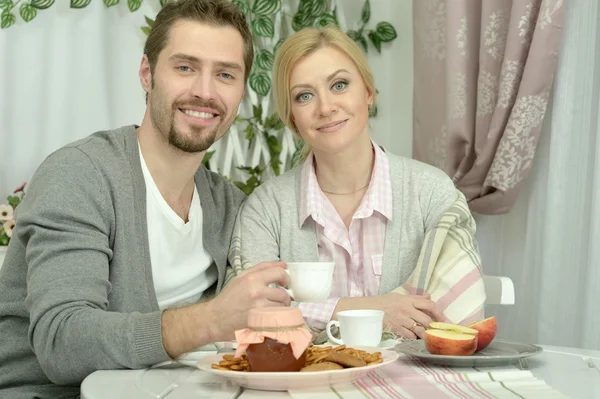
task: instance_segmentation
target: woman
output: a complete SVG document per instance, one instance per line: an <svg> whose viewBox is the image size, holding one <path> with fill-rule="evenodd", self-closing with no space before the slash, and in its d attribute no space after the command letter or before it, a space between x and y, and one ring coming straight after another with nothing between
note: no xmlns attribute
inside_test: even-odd
<svg viewBox="0 0 600 399"><path fill-rule="evenodd" d="M274 65L274 90L279 114L283 122L306 142L305 161L297 167L257 188L240 210L230 256L235 272L263 261L335 261L334 282L330 299L325 303L299 303L309 326L321 331L337 311L349 309L380 309L385 311L384 323L406 338L424 337L423 326L435 319L465 324L481 318L485 295L478 256L474 239L474 223L462 196L447 175L432 166L386 153L371 140L367 121L375 100L375 92L373 75L361 50L346 34L334 28L305 29L289 37L278 50Z"/></svg>

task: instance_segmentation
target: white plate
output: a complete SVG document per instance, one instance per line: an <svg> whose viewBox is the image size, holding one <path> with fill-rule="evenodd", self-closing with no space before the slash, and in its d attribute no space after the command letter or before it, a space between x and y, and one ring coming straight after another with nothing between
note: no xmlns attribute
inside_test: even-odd
<svg viewBox="0 0 600 399"><path fill-rule="evenodd" d="M259 390L276 391L284 391L309 387L313 388L324 387L336 384L349 383L356 381L363 377L368 373L376 369L387 366L398 359L399 354L393 351L375 347L357 346L352 348L363 350L372 353L377 351L382 352L383 362L372 366L352 368L337 370L310 372L250 372L228 371L212 369L211 365L222 360L223 354L208 357L203 359L197 363L197 367L206 372L221 376L238 385L247 388Z"/></svg>
<svg viewBox="0 0 600 399"><path fill-rule="evenodd" d="M392 339L388 339L380 342L380 343L377 347L377 348L384 349L391 349L395 347L399 342L398 340ZM318 346L337 346L338 344L332 342L332 341L328 341L325 343Z"/></svg>
<svg viewBox="0 0 600 399"><path fill-rule="evenodd" d="M524 358L538 354L542 352L542 348L536 345L521 343L498 340L494 340L488 347L481 351L469 356L459 356L437 355L429 353L425 347L424 341L419 340L399 344L393 349L398 352L406 354L425 362L434 364L459 367L495 366L517 362Z"/></svg>

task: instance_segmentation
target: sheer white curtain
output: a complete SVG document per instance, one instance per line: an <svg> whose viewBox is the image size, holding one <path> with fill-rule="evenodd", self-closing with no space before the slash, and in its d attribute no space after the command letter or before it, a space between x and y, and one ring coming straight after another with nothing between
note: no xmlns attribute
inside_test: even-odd
<svg viewBox="0 0 600 399"><path fill-rule="evenodd" d="M68 0L60 0L48 9L39 12L37 18L26 24L19 18L16 26L0 31L0 156L0 203L4 203L7 193L29 179L42 160L53 151L65 144L97 131L141 122L145 108L144 95L137 76L145 37L139 27L145 25L144 14L153 17L160 9L158 0L145 0L138 12L130 13L123 1L118 6L107 9L101 0L95 0L87 7L80 10L70 9ZM379 115L371 123L376 141L395 153L411 156L412 48L411 0L371 0L371 28L379 21L387 21L396 27L398 37L393 43L387 44L380 55L371 48L368 57L376 76L376 84L379 91ZM340 18L350 30L360 17L364 0L338 0ZM285 5L296 9L299 0L284 0ZM228 146L227 135L222 144ZM396 110L400 103L401 111Z"/></svg>
<svg viewBox="0 0 600 399"><path fill-rule="evenodd" d="M477 216L479 240L485 274L510 276L516 285L516 306L489 309L487 313L499 316L499 335L504 338L546 344L600 349L600 318L593 308L600 300L600 12L598 0L567 1L563 34L553 94L531 173L515 207L507 216Z"/></svg>
<svg viewBox="0 0 600 399"><path fill-rule="evenodd" d="M0 137L0 203L3 203L8 192L30 178L41 161L54 150L67 143L86 136L96 131L141 122L145 108L144 95L137 76L145 36L139 27L144 25L144 14L155 15L159 8L158 1L145 1L138 12L130 14L125 5L106 9L102 1L93 1L87 8L79 10L69 9L69 1L57 1L50 9L40 11L33 21L25 23L18 17L19 24L0 31Z"/></svg>

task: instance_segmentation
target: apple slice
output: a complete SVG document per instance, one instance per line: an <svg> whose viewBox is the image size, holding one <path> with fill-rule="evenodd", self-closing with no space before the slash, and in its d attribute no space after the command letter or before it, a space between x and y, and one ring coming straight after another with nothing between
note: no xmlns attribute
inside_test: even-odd
<svg viewBox="0 0 600 399"><path fill-rule="evenodd" d="M478 343L478 331L470 328L448 323L432 322L425 333L425 345L427 350L432 354L458 356L467 356L471 355L476 351Z"/></svg>
<svg viewBox="0 0 600 399"><path fill-rule="evenodd" d="M469 325L468 327L476 330L479 332L478 337L478 343L476 352L480 351L487 347L492 341L495 337L497 332L497 321L494 315L488 318L478 321Z"/></svg>

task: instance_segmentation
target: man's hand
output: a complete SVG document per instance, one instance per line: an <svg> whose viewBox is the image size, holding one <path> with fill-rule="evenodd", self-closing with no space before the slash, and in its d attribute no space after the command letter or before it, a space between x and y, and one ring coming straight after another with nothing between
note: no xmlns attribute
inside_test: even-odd
<svg viewBox="0 0 600 399"><path fill-rule="evenodd" d="M257 265L243 272L232 280L223 290L220 294L210 301L198 303L187 307L167 309L162 313L162 334L164 350L173 358L203 345L217 341L230 340L234 338L234 331L246 327L248 311L253 308L272 306L290 306L290 298L286 291L280 288L269 287L273 282L282 286L288 286L289 279L285 269L286 265L282 262L265 262Z"/></svg>
<svg viewBox="0 0 600 399"><path fill-rule="evenodd" d="M208 305L217 317L217 322L213 330L213 341L229 340L234 338L234 331L246 327L248 311L253 308L280 306L290 306L290 298L286 291L277 287L269 287L270 284L275 283L284 287L288 285L290 279L285 271L286 264L282 262L263 262L243 272L232 280Z"/></svg>
<svg viewBox="0 0 600 399"><path fill-rule="evenodd" d="M342 310L357 309L376 309L385 311L384 322L384 326L390 325L393 331L400 334L406 338L413 339L419 337L424 339L425 329L419 325L427 326L433 321L441 321L446 319L435 302L431 301L429 295L420 296L418 295L404 295L396 293L389 293L375 296L344 298L339 301L334 313ZM415 322L419 324L415 327Z"/></svg>

